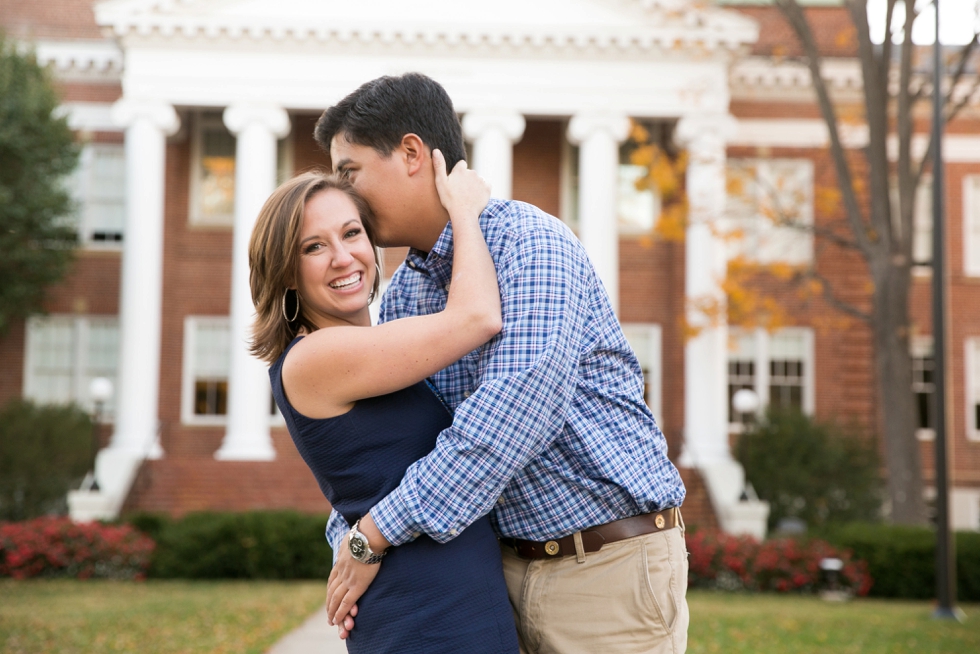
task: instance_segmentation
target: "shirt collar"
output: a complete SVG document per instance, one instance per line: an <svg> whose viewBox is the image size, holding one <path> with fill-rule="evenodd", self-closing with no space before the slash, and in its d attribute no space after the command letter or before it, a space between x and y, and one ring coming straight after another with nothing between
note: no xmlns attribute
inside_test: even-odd
<svg viewBox="0 0 980 654"><path fill-rule="evenodd" d="M408 266L412 269L430 276L434 273L438 278L444 267L448 266L447 274L451 274L451 265L453 253L453 243L451 222L446 225L436 242L428 253L411 247L407 256Z"/></svg>

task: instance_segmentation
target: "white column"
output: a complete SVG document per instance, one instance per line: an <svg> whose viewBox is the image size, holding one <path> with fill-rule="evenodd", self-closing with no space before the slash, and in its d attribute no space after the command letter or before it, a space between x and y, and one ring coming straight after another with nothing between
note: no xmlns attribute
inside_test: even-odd
<svg viewBox="0 0 980 654"><path fill-rule="evenodd" d="M735 133L735 120L726 114L684 116L678 123L675 138L689 153L686 182L689 209L686 236L685 294L688 307L687 320L699 332L685 344L685 442L679 464L698 468L706 485L722 529L730 533L748 534L761 539L765 534L769 505L756 499L739 500L746 487L744 469L732 458L728 442L728 407L727 386L728 326L715 315L714 320L693 308L697 303L711 299L723 307L726 299L719 283L727 274L727 257L724 242L714 234L724 216L726 194L725 175L727 139Z"/></svg>
<svg viewBox="0 0 980 654"><path fill-rule="evenodd" d="M276 457L270 435L271 390L266 364L248 353L248 344L255 313L249 286L248 244L256 217L264 202L275 188L277 140L288 134L290 127L288 115L280 106L250 104L229 106L224 113L224 124L237 136L235 174L235 201L232 270L230 337L230 364L228 388L228 419L225 437L214 457L221 460L271 460Z"/></svg>
<svg viewBox="0 0 980 654"><path fill-rule="evenodd" d="M524 117L517 112L502 110L479 110L466 113L462 122L462 126L465 138L473 143L473 154L471 167L491 184L493 197L504 199L512 199L513 161L513 146L522 138L526 125Z"/></svg>
<svg viewBox="0 0 980 654"><path fill-rule="evenodd" d="M618 239L618 227L616 211L619 157L619 145L629 134L630 123L628 117L618 114L576 114L569 123L568 139L579 147L579 237L586 249L599 277L606 289L614 310L618 312L619 280Z"/></svg>
<svg viewBox="0 0 980 654"><path fill-rule="evenodd" d="M683 117L677 126L675 138L689 153L686 182L686 189L689 202L688 226L686 232L686 273L685 294L689 305L687 321L701 331L685 345L685 434L684 463L700 464L731 459L728 443L727 387L728 331L725 322L713 322L702 313L691 308L692 304L711 298L724 307L725 298L719 283L726 276L727 260L724 243L713 233L724 214L726 192L725 183L726 141L734 132L734 120L726 115Z"/></svg>
<svg viewBox="0 0 980 654"><path fill-rule="evenodd" d="M180 121L173 107L165 103L122 99L112 107L112 116L114 123L125 127L126 197L126 214L120 302L120 349L117 412L113 436L109 447L99 452L96 464L96 478L103 494L121 503L141 460L163 456L157 440L161 338L166 137L179 129Z"/></svg>

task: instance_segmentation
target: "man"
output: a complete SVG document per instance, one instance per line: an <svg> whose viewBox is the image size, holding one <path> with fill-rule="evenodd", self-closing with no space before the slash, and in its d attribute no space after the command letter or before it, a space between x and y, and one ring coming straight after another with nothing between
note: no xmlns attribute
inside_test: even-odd
<svg viewBox="0 0 980 654"><path fill-rule="evenodd" d="M351 529L335 512L326 530L338 558L328 583L327 614L343 635L354 626L355 603L376 575L384 549L408 542L423 533L440 542L448 541L488 511L499 536L506 580L524 652L683 652L689 618L686 603L687 565L680 506L684 498L683 482L666 455L666 442L644 401L642 373L581 244L561 222L530 205L491 199L480 222L498 271L504 320L502 335L430 379L454 413L453 426L441 433L434 451L408 469L402 483ZM421 74L370 81L323 113L315 129L316 140L329 151L335 171L349 178L376 215L378 240L387 246L410 246L406 262L395 272L381 308L382 322L443 309L451 275L452 237L432 179L431 150L440 148L450 169L465 156L460 125L448 95L440 85Z"/></svg>

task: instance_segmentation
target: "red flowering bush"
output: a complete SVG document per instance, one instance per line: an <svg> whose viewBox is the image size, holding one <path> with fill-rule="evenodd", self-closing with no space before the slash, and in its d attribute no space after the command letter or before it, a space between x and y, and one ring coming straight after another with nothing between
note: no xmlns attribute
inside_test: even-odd
<svg viewBox="0 0 980 654"><path fill-rule="evenodd" d="M815 592L823 583L820 562L826 558L840 559L843 567L837 574L837 584L840 589L862 596L869 592L872 582L865 561L854 560L850 550L841 550L821 540L799 541L787 538L768 540L760 543L751 537L704 531L699 531L686 537L689 556L689 585L693 587L714 588L729 590L752 590L786 592Z"/></svg>
<svg viewBox="0 0 980 654"><path fill-rule="evenodd" d="M77 524L65 517L42 517L33 520L17 523L0 523L0 576L21 579L40 576L49 577L54 576L84 578L144 579L155 545L153 541L129 525L113 526L94 522Z"/></svg>

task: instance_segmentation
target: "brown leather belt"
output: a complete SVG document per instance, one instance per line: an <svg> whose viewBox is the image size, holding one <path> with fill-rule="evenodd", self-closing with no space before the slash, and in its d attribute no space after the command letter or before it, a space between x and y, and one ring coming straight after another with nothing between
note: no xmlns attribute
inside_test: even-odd
<svg viewBox="0 0 980 654"><path fill-rule="evenodd" d="M644 514L619 520L582 530L581 534L584 551L588 553L599 551L604 544L611 543L634 537L671 529L679 524L679 508L671 508L655 513ZM521 558L530 559L557 558L576 554L574 534L562 538L541 542L510 538L500 538L501 542L513 548Z"/></svg>

